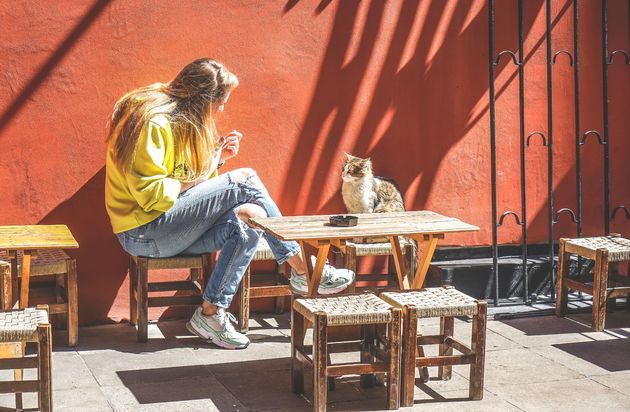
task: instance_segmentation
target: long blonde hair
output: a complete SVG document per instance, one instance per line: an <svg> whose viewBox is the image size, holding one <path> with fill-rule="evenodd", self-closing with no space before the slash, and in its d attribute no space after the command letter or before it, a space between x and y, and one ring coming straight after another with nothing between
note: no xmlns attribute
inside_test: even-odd
<svg viewBox="0 0 630 412"><path fill-rule="evenodd" d="M213 113L224 101L229 92L238 85L238 78L218 62L205 57L194 61L185 66L173 80L168 83L157 83L136 89L124 95L114 106L107 141L108 145L113 144L113 158L117 165L125 170L129 168L135 156L138 141L142 129L151 118L157 114L165 114L169 119L173 133L176 151L181 158L175 161L184 165L184 174L179 179L183 181L191 181L209 175L212 157L216 152L215 144L217 136Z"/></svg>

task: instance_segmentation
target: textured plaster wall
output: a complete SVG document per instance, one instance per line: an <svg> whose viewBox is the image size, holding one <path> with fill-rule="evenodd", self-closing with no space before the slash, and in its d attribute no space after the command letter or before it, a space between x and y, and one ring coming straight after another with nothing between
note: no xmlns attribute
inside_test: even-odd
<svg viewBox="0 0 630 412"><path fill-rule="evenodd" d="M0 224L67 223L82 247L73 253L79 261L81 323L85 324L127 317L127 259L113 236L103 206L105 124L115 101L127 90L156 81L169 81L184 64L199 56L212 56L226 63L242 80L219 123L220 132L238 128L245 135L239 158L230 162L228 167L254 166L286 214L343 212L339 172L344 151L372 158L377 173L397 179L409 209L430 209L481 226L479 233L448 236L444 244L475 245L491 243L487 7L483 0L363 1L253 1L235 0L197 1L183 0L139 1L14 0L0 3L0 199ZM518 163L518 82L515 66L504 58L496 73L499 211L520 210ZM554 68L554 208L575 207L575 148L572 69L562 55ZM537 129L547 133L544 1L528 0L525 8L526 134ZM602 128L600 1L581 1L581 62L582 131ZM628 203L628 141L629 73L621 58L610 69L611 206ZM545 242L547 235L547 152L538 140L526 151L529 242ZM584 148L584 233L602 232L601 147L592 139ZM496 52L504 49L517 50L516 1L496 1ZM572 1L553 0L554 49L572 49ZM627 1L610 0L610 50L628 49ZM520 243L520 228L508 220L499 233L500 243ZM557 237L574 235L575 228L564 215L556 229ZM618 217L610 228L623 233L630 228L624 217Z"/></svg>

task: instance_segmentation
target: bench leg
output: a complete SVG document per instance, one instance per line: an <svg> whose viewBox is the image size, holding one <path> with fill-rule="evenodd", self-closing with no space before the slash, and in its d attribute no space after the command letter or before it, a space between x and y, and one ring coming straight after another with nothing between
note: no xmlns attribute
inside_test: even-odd
<svg viewBox="0 0 630 412"><path fill-rule="evenodd" d="M291 312L291 361L291 384L293 393L300 394L304 393L304 366L302 361L298 358L297 351L298 349L303 350L304 346L304 335L302 332L304 329L304 317L292 307Z"/></svg>
<svg viewBox="0 0 630 412"><path fill-rule="evenodd" d="M314 398L313 403L314 407L314 411L322 412L326 411L327 395L327 349L327 319L326 315L316 314L313 323L313 390Z"/></svg>
<svg viewBox="0 0 630 412"><path fill-rule="evenodd" d="M74 259L70 259L66 261L67 269L66 291L67 293L67 318L68 346L73 347L77 346L78 340L78 282L76 260Z"/></svg>
<svg viewBox="0 0 630 412"><path fill-rule="evenodd" d="M51 328L50 324L38 325L39 342L38 345L38 354L39 362L38 369L39 391L39 407L42 412L48 412L52 411L52 407L51 356Z"/></svg>
<svg viewBox="0 0 630 412"><path fill-rule="evenodd" d="M401 371L401 406L406 407L413 406L414 391L415 383L415 374L417 339L417 313L416 308L405 306L403 308L402 348Z"/></svg>
<svg viewBox="0 0 630 412"><path fill-rule="evenodd" d="M401 336L401 310L398 308L392 308L392 322L388 325L389 347L389 366L387 376L387 408L391 410L397 410L400 406L400 372L399 368L400 364L400 348L401 344L400 340Z"/></svg>
<svg viewBox="0 0 630 412"><path fill-rule="evenodd" d="M239 294L239 328L241 333L248 333L249 313L250 293L251 271L251 265L246 270L241 282L238 294Z"/></svg>
<svg viewBox="0 0 630 412"><path fill-rule="evenodd" d="M137 259L137 307L137 338L138 342L147 342L148 338L148 259L139 257Z"/></svg>
<svg viewBox="0 0 630 412"><path fill-rule="evenodd" d="M594 273L593 296L592 319L592 328L596 331L603 331L605 326L606 308L608 275L608 250L604 249L598 249L596 253Z"/></svg>
<svg viewBox="0 0 630 412"><path fill-rule="evenodd" d="M555 312L557 316L565 316L567 310L568 292L564 282L569 274L570 254L565 252L565 247L566 239L560 239L559 246L559 263L557 283L556 294L556 307Z"/></svg>
<svg viewBox="0 0 630 412"><path fill-rule="evenodd" d="M137 323L137 299L136 295L137 291L137 266L133 257L130 256L129 263L129 299L130 315L129 319L130 325L135 326Z"/></svg>
<svg viewBox="0 0 630 412"><path fill-rule="evenodd" d="M453 337L454 331L454 317L440 317L440 334L444 340L447 337ZM452 365L449 364L438 367L438 378L442 380L450 380L452 376ZM453 349L450 345L446 344L439 344L439 356L453 356Z"/></svg>
<svg viewBox="0 0 630 412"><path fill-rule="evenodd" d="M483 397L484 377L485 357L487 311L487 302L478 302L478 314L473 317L471 345L471 349L475 355L474 360L470 367L469 390L469 395L472 400L481 400Z"/></svg>

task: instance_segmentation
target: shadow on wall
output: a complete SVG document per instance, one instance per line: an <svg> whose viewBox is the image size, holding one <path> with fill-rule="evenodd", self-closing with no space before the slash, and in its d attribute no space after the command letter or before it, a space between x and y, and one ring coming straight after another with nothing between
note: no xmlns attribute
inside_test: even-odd
<svg viewBox="0 0 630 412"><path fill-rule="evenodd" d="M66 224L74 235L80 245L78 250L69 250L68 254L77 259L79 289L80 320L81 324L103 323L108 321L107 315L127 275L128 265L128 255L124 252L113 233L105 208L104 192L105 168L103 167L82 187L70 198L58 206L41 220L40 224Z"/></svg>
<svg viewBox="0 0 630 412"><path fill-rule="evenodd" d="M358 156L376 158L377 172L393 178L399 183L410 209L424 208L440 163L453 145L460 141L482 116L473 114L480 101L487 99L488 81L487 54L487 3L471 18L472 8L480 3L433 1L429 3L416 0L402 3L395 24L395 28L378 73L364 119L359 123L357 137L348 151ZM300 130L289 170L283 186L290 189L285 191L283 203L289 207L286 214L331 213L341 207L340 196L333 197L324 205L322 183L330 170L338 170L342 160L334 155L361 111L358 107L362 87L373 80L366 77L368 71L373 72L374 56L381 48L386 2L371 2L363 19L359 2L339 2L311 104ZM515 30L505 20L497 22L498 48L515 48L517 37L505 35ZM526 3L524 30L527 35L544 1L539 0ZM418 13L425 13L422 30L414 30ZM513 5L497 2L497 12L510 12ZM421 184L410 194L409 189L419 178ZM296 4L291 0L285 7L286 12ZM356 51L351 59L346 59L351 49ZM414 47L410 58L406 57L410 46ZM355 47L354 36L361 36ZM317 147L324 148L318 157Z"/></svg>

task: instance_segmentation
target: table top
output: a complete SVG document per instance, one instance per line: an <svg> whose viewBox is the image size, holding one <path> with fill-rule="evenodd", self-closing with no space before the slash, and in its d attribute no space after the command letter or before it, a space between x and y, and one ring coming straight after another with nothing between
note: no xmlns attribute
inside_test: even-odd
<svg viewBox="0 0 630 412"><path fill-rule="evenodd" d="M22 226L0 226L0 249L13 250L27 250L56 248L78 248L79 245L66 225L24 225Z"/></svg>
<svg viewBox="0 0 630 412"><path fill-rule="evenodd" d="M290 216L258 218L249 218L253 224L282 240L337 239L350 239L360 237L378 237L426 234L442 234L452 232L459 232L478 231L479 227L463 222L457 218L448 217L429 211L408 211L404 212L362 214L354 214L358 219L358 225L350 227L336 227L329 224L330 215Z"/></svg>

